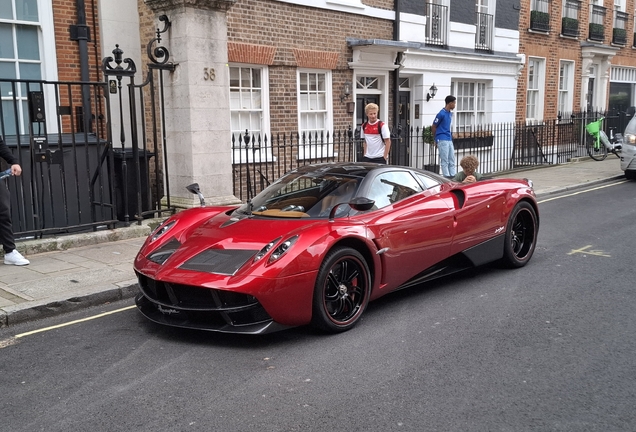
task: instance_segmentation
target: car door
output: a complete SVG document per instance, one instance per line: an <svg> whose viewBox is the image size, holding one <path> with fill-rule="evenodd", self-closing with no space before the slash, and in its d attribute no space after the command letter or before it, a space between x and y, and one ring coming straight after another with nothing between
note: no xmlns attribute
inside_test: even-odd
<svg viewBox="0 0 636 432"><path fill-rule="evenodd" d="M499 187L495 187L491 184L478 182L463 188L465 199L461 206L456 213L456 226L451 253L454 254L499 235L503 235L505 230L505 224L502 220L506 200L505 194Z"/></svg>
<svg viewBox="0 0 636 432"><path fill-rule="evenodd" d="M366 196L375 201L379 210L370 213L373 217L368 220L368 227L379 251L382 268L381 288L394 289L429 267L447 257L450 251L450 244L453 234L453 218L452 197L443 198L440 194L422 190L419 184L408 171L384 172L375 178Z"/></svg>

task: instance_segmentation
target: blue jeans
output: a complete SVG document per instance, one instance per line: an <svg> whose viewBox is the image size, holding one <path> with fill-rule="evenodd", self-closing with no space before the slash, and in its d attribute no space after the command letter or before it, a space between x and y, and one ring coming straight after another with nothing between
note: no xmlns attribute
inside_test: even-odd
<svg viewBox="0 0 636 432"><path fill-rule="evenodd" d="M446 177L454 177L456 173L456 163L453 143L452 140L438 140L437 143L440 158L440 162L442 170L442 174Z"/></svg>

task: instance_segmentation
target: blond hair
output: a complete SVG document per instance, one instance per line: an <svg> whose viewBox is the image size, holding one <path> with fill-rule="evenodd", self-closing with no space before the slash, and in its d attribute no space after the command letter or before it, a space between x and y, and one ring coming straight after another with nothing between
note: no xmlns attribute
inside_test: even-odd
<svg viewBox="0 0 636 432"><path fill-rule="evenodd" d="M373 103L370 103L365 106L365 114L369 114L367 113L371 110L374 110L379 112L379 107L377 104Z"/></svg>

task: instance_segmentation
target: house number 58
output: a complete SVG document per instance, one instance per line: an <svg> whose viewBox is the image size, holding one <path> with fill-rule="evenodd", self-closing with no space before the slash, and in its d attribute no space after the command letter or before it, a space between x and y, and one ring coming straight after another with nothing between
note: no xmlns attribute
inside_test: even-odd
<svg viewBox="0 0 636 432"><path fill-rule="evenodd" d="M213 68L204 68L203 70L204 80L215 80L215 69Z"/></svg>

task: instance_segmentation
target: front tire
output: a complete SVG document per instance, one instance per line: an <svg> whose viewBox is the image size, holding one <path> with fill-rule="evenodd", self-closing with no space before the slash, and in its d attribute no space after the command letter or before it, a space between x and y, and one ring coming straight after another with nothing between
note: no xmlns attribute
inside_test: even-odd
<svg viewBox="0 0 636 432"><path fill-rule="evenodd" d="M502 262L506 267L513 268L518 268L526 265L532 256L535 249L538 231L538 222L536 213L532 205L527 202L523 201L516 204L509 218L505 235L504 254Z"/></svg>
<svg viewBox="0 0 636 432"><path fill-rule="evenodd" d="M366 262L362 255L354 249L346 247L338 247L329 252L321 265L315 284L313 300L312 327L331 333L343 332L350 329L358 322L368 303L369 299L371 283L370 271Z"/></svg>
<svg viewBox="0 0 636 432"><path fill-rule="evenodd" d="M598 147L595 147L596 143L596 138L588 135L586 144L587 150L588 155L593 159L597 161L601 161L607 158L608 152L606 147L599 139Z"/></svg>
<svg viewBox="0 0 636 432"><path fill-rule="evenodd" d="M627 170L624 172L625 174L626 179L631 180L636 180L636 170Z"/></svg>

